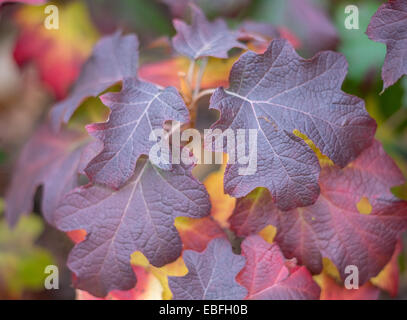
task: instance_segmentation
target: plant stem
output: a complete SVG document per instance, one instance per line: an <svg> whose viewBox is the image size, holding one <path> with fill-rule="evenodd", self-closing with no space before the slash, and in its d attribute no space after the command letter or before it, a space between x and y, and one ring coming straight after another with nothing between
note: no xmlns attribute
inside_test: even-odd
<svg viewBox="0 0 407 320"><path fill-rule="evenodd" d="M192 99L194 101L196 96L199 94L200 89L203 76L205 72L206 67L208 63L208 57L204 57L202 61L198 72L197 79L195 85L194 91Z"/></svg>
<svg viewBox="0 0 407 320"><path fill-rule="evenodd" d="M196 63L195 60L191 60L190 63L187 75L187 82L190 88L192 88L193 84L193 78L195 66Z"/></svg>
<svg viewBox="0 0 407 320"><path fill-rule="evenodd" d="M200 93L195 96L193 103L195 103L201 99L203 97L207 95L211 95L217 90L215 89L207 89L200 92Z"/></svg>

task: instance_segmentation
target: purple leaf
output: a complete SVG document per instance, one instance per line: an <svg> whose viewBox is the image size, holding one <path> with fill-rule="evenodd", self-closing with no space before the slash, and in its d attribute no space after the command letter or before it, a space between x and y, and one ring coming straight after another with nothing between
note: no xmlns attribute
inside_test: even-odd
<svg viewBox="0 0 407 320"><path fill-rule="evenodd" d="M347 71L347 62L341 54L330 52L322 52L310 60L301 59L286 40L274 40L264 54L260 55L250 52L243 54L233 67L230 76L230 89L219 88L212 96L210 108L219 110L221 114L220 118L211 128L224 130L252 129L257 130L257 171L251 175L240 175L239 170L243 166L238 163L228 165L225 175L225 191L235 197L242 197L257 187L265 187L269 189L279 208L284 210L310 205L315 202L319 194L318 177L320 169L317 157L304 141L293 134L295 129L309 137L321 151L341 167L356 158L358 154L371 144L376 128L375 122L368 114L361 99L348 95L340 90ZM248 154L249 140L246 133L246 155Z"/></svg>
<svg viewBox="0 0 407 320"><path fill-rule="evenodd" d="M92 159L93 160L103 149L103 144L101 141L97 140L92 140L94 141L89 142L87 146L83 149L80 160L78 168L78 172L83 175L87 175L86 174L85 170L88 165Z"/></svg>
<svg viewBox="0 0 407 320"><path fill-rule="evenodd" d="M194 3L201 8L203 11L211 16L234 16L250 4L251 0L215 0L217 1L209 0L160 0L165 4L170 7L172 15L180 18L184 18L187 14L190 3Z"/></svg>
<svg viewBox="0 0 407 320"><path fill-rule="evenodd" d="M238 32L229 30L224 20L218 19L212 22L208 21L201 10L196 5L191 5L192 17L192 25L188 25L183 21L175 19L174 22L174 26L177 32L172 41L174 47L177 52L190 58L195 60L204 57L228 58L227 52L234 47L242 48L246 47L238 41Z"/></svg>
<svg viewBox="0 0 407 320"><path fill-rule="evenodd" d="M262 189L257 190L245 198L238 200L235 211L230 221L232 229L239 237L257 233L269 224L278 228L275 240L287 258L295 258L315 274L320 273L322 269L322 258L327 257L336 265L343 279L347 276L345 270L347 265L356 265L359 270L359 278L361 285L378 274L390 260L401 232L407 228L407 202L398 199L391 193L390 188L404 183L403 176L391 158L386 155L379 142L375 141L372 146L363 152L357 159L344 169L336 167L324 167L320 176L321 194L314 205L289 211L280 211L273 203L269 193ZM359 213L358 204L365 197L371 206L371 212Z"/></svg>
<svg viewBox="0 0 407 320"><path fill-rule="evenodd" d="M85 99L89 97L98 95L116 83L127 78L133 78L137 76L138 62L138 41L136 35L130 35L122 36L119 31L114 34L103 38L95 45L91 56L84 65L78 79L74 85L71 94L64 100L56 104L51 111L51 115L53 128L58 129L63 122L67 123L74 112Z"/></svg>
<svg viewBox="0 0 407 320"><path fill-rule="evenodd" d="M84 143L84 136L70 131L62 131L56 135L51 129L49 124L45 124L39 128L25 146L20 156L14 172L11 184L6 195L6 215L7 219L11 225L15 225L21 214L29 214L33 208L33 199L38 186L43 185L42 211L45 219L51 224L54 224L54 212L59 202L65 194L77 186L78 170Z"/></svg>
<svg viewBox="0 0 407 320"><path fill-rule="evenodd" d="M242 244L242 254L246 259L246 265L236 278L238 282L248 289L248 295L245 299L256 300L304 300L319 299L320 293L320 288L314 281L309 271L304 267L297 267L293 261L286 261L277 244L269 244L259 236L254 235L245 239ZM291 263L292 267L288 267Z"/></svg>
<svg viewBox="0 0 407 320"><path fill-rule="evenodd" d="M394 0L380 6L378 10L373 16L366 32L369 38L374 41L386 44L387 48L387 52L382 71L382 77L384 84L383 90L384 90L399 80L403 75L407 74L407 66L405 62L407 58L407 2L404 0Z"/></svg>
<svg viewBox="0 0 407 320"><path fill-rule="evenodd" d="M264 1L255 8L255 14L263 19L287 30L300 40L301 43L300 48L307 56L311 56L323 50L334 50L339 42L339 37L336 29L328 15L320 6L316 4L314 0L275 0L271 1Z"/></svg>
<svg viewBox="0 0 407 320"><path fill-rule="evenodd" d="M241 39L252 38L259 40L265 41L274 39L281 38L281 34L277 27L267 23L258 22L256 21L247 20L240 24L239 30L241 34L239 38Z"/></svg>
<svg viewBox="0 0 407 320"><path fill-rule="evenodd" d="M339 37L336 29L328 15L324 10L309 0L284 0L286 7L283 17L284 25L287 21L287 27L292 30L297 36L301 38L304 47L308 53L313 54L323 50L333 50L339 42Z"/></svg>
<svg viewBox="0 0 407 320"><path fill-rule="evenodd" d="M90 185L78 188L66 196L63 202L57 211L57 227L64 231L83 229L87 231L87 239L75 246L68 259L68 266L77 275L76 284L77 288L85 290L100 298L113 290L128 290L135 286L136 280L130 264L130 255L136 251L141 251L154 266L160 267L177 259L181 253L182 245L180 238L174 224L174 219L179 216L198 218L208 215L210 211L210 205L208 195L203 185L196 180L191 174L192 166L174 165L171 171L163 171L155 167L144 159L140 159L137 165L135 175L121 189L116 191L99 185Z"/></svg>
<svg viewBox="0 0 407 320"><path fill-rule="evenodd" d="M163 128L164 121L175 120L186 123L189 119L189 113L183 100L175 88L171 87L162 90L152 84L134 79L128 79L123 82L123 90L119 93L108 93L101 96L102 102L112 109L109 119L106 123L93 124L87 127L89 133L104 142L104 149L98 156L91 161L85 171L92 181L118 189L133 175L137 160L142 155L148 155L151 148L156 142L149 140L150 134L156 129Z"/></svg>
<svg viewBox="0 0 407 320"><path fill-rule="evenodd" d="M188 270L188 274L183 277L169 277L169 285L175 300L242 300L247 294L247 290L236 282L235 278L245 263L245 258L234 254L230 244L226 239L218 238L211 241L204 252L200 253L190 250L186 250L183 254L183 258Z"/></svg>

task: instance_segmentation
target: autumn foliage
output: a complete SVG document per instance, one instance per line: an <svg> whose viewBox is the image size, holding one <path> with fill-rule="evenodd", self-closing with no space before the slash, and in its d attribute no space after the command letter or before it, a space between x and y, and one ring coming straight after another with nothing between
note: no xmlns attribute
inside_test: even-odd
<svg viewBox="0 0 407 320"><path fill-rule="evenodd" d="M344 55L330 49L338 43L338 36L325 14L306 1L290 0L281 5L288 16L296 16L298 10L315 13L313 20L308 20L302 31L247 20L231 28L224 18L207 19L203 10L205 1L164 1L176 16L173 22L175 33L171 40L155 44L168 53L164 59L145 62L141 59L143 46L137 35L119 30L102 37L90 22L82 23L82 30L49 32L40 24L43 7L23 6L12 16L19 31L13 55L19 66L34 63L43 82L56 99L46 118L28 140L19 155L5 199L5 214L10 226L16 225L23 214L32 213L35 193L42 186L41 211L46 222L69 236L75 243L67 261L79 299L377 299L381 290L396 296L398 285L398 256L402 249L401 235L407 228L407 202L396 196L392 189L405 183L404 175L376 137L377 123L367 110L363 99L348 93L343 85L348 73L348 63ZM249 175L241 175L242 164L229 162L226 144L220 149L211 144L206 152L223 152L224 163L207 175L196 174L203 164L156 164L149 157L154 143L150 135L153 130L164 129L174 148L174 125L183 130L196 127L202 106L219 114L209 128L223 130L257 130L257 171ZM385 91L406 73L407 45L407 3L401 0L384 3L374 15L367 30L368 38L388 45L382 73ZM73 2L60 6L61 16L68 25L79 11L84 22L90 20L81 4ZM349 265L358 268L357 289L347 289L344 285ZM184 141L177 151L197 152ZM304 58L296 51L302 48L313 56ZM245 154L249 153L249 138L245 136ZM227 12L239 11L243 3ZM322 41L315 44L316 32ZM96 110L90 101L103 107Z"/></svg>

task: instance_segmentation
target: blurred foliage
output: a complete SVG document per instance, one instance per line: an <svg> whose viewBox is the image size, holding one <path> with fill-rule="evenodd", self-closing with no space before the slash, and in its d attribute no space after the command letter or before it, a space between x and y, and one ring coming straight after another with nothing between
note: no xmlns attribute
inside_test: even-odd
<svg viewBox="0 0 407 320"><path fill-rule="evenodd" d="M170 35L174 33L172 26L171 19L165 6L156 1L146 0L123 0L119 1L99 0L84 0L88 6L94 21L101 31L105 33L109 33L114 31L118 28L129 30L137 30L140 38L145 39L148 37L163 35Z"/></svg>
<svg viewBox="0 0 407 320"><path fill-rule="evenodd" d="M0 164L5 162L6 158L6 153L0 149Z"/></svg>
<svg viewBox="0 0 407 320"><path fill-rule="evenodd" d="M53 259L47 251L33 244L43 230L43 222L40 217L32 215L23 217L14 229L10 229L2 216L4 207L4 202L0 198L0 298L20 298L24 291L40 291L44 289L44 282L46 275L43 271L47 265L53 264Z"/></svg>
<svg viewBox="0 0 407 320"><path fill-rule="evenodd" d="M341 43L338 50L344 54L349 64L348 79L356 81L362 81L369 71L373 69L375 71L375 75L380 72L380 68L384 60L386 50L384 45L370 40L365 33L366 30L372 16L378 8L378 3L375 1L365 1L358 3L359 13L359 29L355 29L349 30L345 28L344 19L345 8L349 3L340 3L335 9L334 22L341 39Z"/></svg>
<svg viewBox="0 0 407 320"><path fill-rule="evenodd" d="M385 53L385 45L369 40L365 33L370 18L383 1L373 0L309 0L326 13L340 38L336 50L344 54L349 64L349 71L342 89L350 94L357 95L365 100L367 110L378 123L376 138L382 142L387 152L394 158L407 178L407 77L404 78L381 94L383 84L380 75ZM64 35L71 35L65 42L59 39L55 43L66 53L65 46L80 47L96 40L97 34L111 33L119 28L127 32L136 32L141 40L141 61L151 62L170 58L170 44L163 41L162 57L153 57L153 50L147 46L161 36L172 36L174 32L172 21L174 12L165 3L185 3L185 0L122 0L118 1L98 0L78 0L73 2L81 3L80 9L86 10L79 16L73 11L68 20L74 21L72 30ZM45 266L53 263L53 259L47 251L35 245L35 241L43 231L43 223L41 217L33 215L24 216L16 227L10 231L2 216L4 204L0 197L0 297L13 298L20 298L25 291L43 290L44 272ZM211 18L220 14L228 16L228 23L236 27L245 19L267 22L279 27L283 26L300 39L303 46L309 46L305 32L301 27L301 11L297 18L288 18L284 11L288 1L284 0L244 0L196 0ZM109 110L96 98L88 98L75 113L70 124L74 129L83 130L85 124L106 120ZM144 67L144 72L156 73L161 70L160 80L174 80L176 86L179 81L179 73L186 73L188 62L174 63L178 70L170 62L178 62L179 58ZM345 7L351 3L359 7L359 30L346 30L344 23L346 16ZM227 74L233 60L210 62L208 69L212 75L215 71L221 79L223 74ZM98 32L87 35L82 32L83 19L89 15ZM0 165L15 159L15 155L0 144ZM393 189L394 195L407 200L407 184ZM399 256L400 271L405 273L407 256L405 252ZM59 79L70 66L61 70L61 62L57 61L60 72L55 73ZM310 52L302 48L298 49L301 55L309 56ZM77 32L82 33L81 41L89 40L78 44ZM114 86L111 91L119 91L121 86ZM4 28L3 33L10 33L10 29ZM69 1L56 1L64 5ZM33 104L33 99L29 97L27 101ZM0 134L0 143L5 140ZM314 37L316 42L320 41L319 37ZM85 51L90 51L90 44ZM85 29L89 29L85 21Z"/></svg>

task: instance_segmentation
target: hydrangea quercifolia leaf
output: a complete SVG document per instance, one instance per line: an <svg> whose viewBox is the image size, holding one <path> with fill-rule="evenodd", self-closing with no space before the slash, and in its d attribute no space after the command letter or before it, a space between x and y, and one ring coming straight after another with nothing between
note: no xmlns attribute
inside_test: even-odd
<svg viewBox="0 0 407 320"><path fill-rule="evenodd" d="M202 218L210 213L210 205L208 195L203 185L193 178L191 174L192 166L174 165L170 171L163 171L152 165L146 159L140 159L136 167L134 176L119 190L114 190L98 185L90 185L78 188L67 195L57 211L57 227L64 231L69 231L82 229L86 230L88 235L86 239L75 246L68 259L68 266L77 276L76 287L87 291L96 296L101 297L113 290L128 290L135 286L136 280L130 264L130 255L136 251L141 251L154 266L160 267L177 259L181 253L182 245L180 238L174 224L174 219L179 216L184 216L194 218Z"/></svg>
<svg viewBox="0 0 407 320"><path fill-rule="evenodd" d="M188 269L188 274L183 277L169 277L169 286L174 296L173 300L239 300L244 298L247 294L247 290L236 282L236 276L243 267L245 262L244 257L236 255L232 252L232 247L226 239L218 238L211 241L204 252L200 253L190 250L186 250L183 254L183 258Z"/></svg>
<svg viewBox="0 0 407 320"><path fill-rule="evenodd" d="M137 160L142 155L148 155L155 142L149 140L150 134L156 129L162 128L165 121L174 120L186 123L189 119L189 113L183 100L175 88L171 87L162 90L152 84L135 79L126 79L123 83L123 90L119 93L108 93L100 97L104 103L112 110L108 121L87 126L87 132L104 142L104 149L98 156L91 161L85 170L91 181L117 188L121 187L133 175Z"/></svg>
<svg viewBox="0 0 407 320"><path fill-rule="evenodd" d="M210 241L216 238L228 238L225 232L211 216L210 216L199 219L195 219L182 217L176 219L175 226L178 231L183 244L183 250L191 250L200 252L204 250L207 246Z"/></svg>
<svg viewBox="0 0 407 320"><path fill-rule="evenodd" d="M399 257L402 252L403 248L403 243L400 238L397 244L394 252L392 257L390 261L378 275L377 277L371 279L372 284L384 291L385 291L393 298L397 296L399 289L400 278Z"/></svg>
<svg viewBox="0 0 407 320"><path fill-rule="evenodd" d="M268 187L277 205L280 209L286 210L313 204L319 195L318 177L320 170L318 159L304 141L294 135L292 131L297 130L309 137L321 151L342 168L371 144L376 128L375 122L368 114L361 99L348 95L340 90L347 71L346 59L340 54L332 52L322 52L310 60L301 59L287 40L273 40L266 52L260 55L250 52L243 54L233 67L230 76L230 89L219 88L212 96L210 108L219 110L221 114L220 118L211 128L225 130L256 129L258 133L257 172L252 175L238 175L239 164L228 165L225 176L225 191L235 197L242 197L257 187ZM249 144L246 140L246 150Z"/></svg>
<svg viewBox="0 0 407 320"><path fill-rule="evenodd" d="M6 195L6 217L11 225L15 225L21 214L29 214L33 208L33 199L38 186L43 185L42 211L45 219L51 224L54 224L54 212L63 196L77 186L78 174L79 167L82 163L81 157L86 140L84 136L71 131L62 131L58 134L54 134L51 129L49 124L44 124L34 134L32 138L26 144L20 156L15 169L11 184Z"/></svg>
<svg viewBox="0 0 407 320"><path fill-rule="evenodd" d="M273 204L270 194L264 189L258 189L243 199L239 199L233 216L230 221L232 229L240 236L256 233L269 224L277 228L276 242L288 258L295 257L311 271L316 274L322 271L322 258L327 257L336 265L342 278L346 278L345 269L347 265L356 265L359 269L359 279L362 284L379 273L392 257L400 233L407 228L407 202L398 199L391 193L390 188L404 183L403 176L393 161L385 153L379 142L375 141L372 146L365 150L357 159L342 170L337 167L324 167L320 175L321 195L314 205L285 212L281 211ZM358 213L357 205L362 198L367 198L372 208L369 214Z"/></svg>
<svg viewBox="0 0 407 320"><path fill-rule="evenodd" d="M86 291L78 290L76 292L76 299L79 300L162 300L162 295L163 289L158 279L154 275L153 273L140 266L132 266L133 270L136 275L137 279L137 283L135 287L129 290L125 291L115 290L109 293L106 297L102 298L93 296Z"/></svg>
<svg viewBox="0 0 407 320"><path fill-rule="evenodd" d="M384 90L399 80L403 75L407 74L407 67L405 62L407 58L407 2L404 0L393 0L381 5L377 12L373 16L366 32L369 38L374 41L386 44L387 48L387 52L382 71L382 77L384 84L383 90Z"/></svg>
<svg viewBox="0 0 407 320"><path fill-rule="evenodd" d="M320 289L313 279L310 272L304 266L300 267L293 265L292 267L286 260L277 244L269 244L259 236L252 236L245 239L242 244L242 254L246 259L246 265L237 276L237 281L249 290L246 299L257 300L302 300L319 299Z"/></svg>
<svg viewBox="0 0 407 320"><path fill-rule="evenodd" d="M380 290L369 282L368 282L356 289L349 290L340 282L338 283L326 273L322 273L320 281L321 291L320 300L377 300L380 294Z"/></svg>
<svg viewBox="0 0 407 320"><path fill-rule="evenodd" d="M91 96L96 96L116 83L128 78L134 78L137 76L138 62L138 38L134 35L122 35L117 31L114 35L103 37L94 47L91 57L86 61L78 78L73 87L71 94L64 100L56 104L51 111L52 125L57 130L63 122L67 123L74 112L85 99Z"/></svg>
<svg viewBox="0 0 407 320"><path fill-rule="evenodd" d="M174 19L174 26L177 32L172 41L174 47L177 52L194 60L208 56L220 58L228 58L227 52L234 47L244 48L244 45L237 41L238 37L238 32L229 30L224 20L218 19L212 22L208 21L201 10L196 5L191 5L192 17L192 25L190 26L180 20Z"/></svg>

